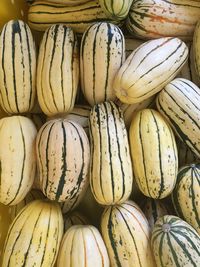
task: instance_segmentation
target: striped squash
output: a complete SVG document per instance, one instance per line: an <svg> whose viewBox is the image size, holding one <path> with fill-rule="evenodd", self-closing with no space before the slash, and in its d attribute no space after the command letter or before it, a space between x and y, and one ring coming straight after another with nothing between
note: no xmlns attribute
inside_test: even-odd
<svg viewBox="0 0 200 267"><path fill-rule="evenodd" d="M125 124L127 128L129 128L133 117L136 112L143 109L148 108L149 108L154 105L155 101L155 96L153 96L141 102L133 104L125 104L120 102L120 101L117 103L118 105L121 109L123 113Z"/></svg>
<svg viewBox="0 0 200 267"><path fill-rule="evenodd" d="M12 114L30 112L33 107L35 99L36 87L35 89L36 69L36 53L35 46L31 32L27 24L22 21L18 20L10 20L3 28L0 37L0 103L3 109L8 113Z"/></svg>
<svg viewBox="0 0 200 267"><path fill-rule="evenodd" d="M111 0L99 0L99 2L103 10L107 16L108 18L112 18L116 20L122 20L126 18L128 14L130 8L133 1L134 0L119 0L115 1Z"/></svg>
<svg viewBox="0 0 200 267"><path fill-rule="evenodd" d="M198 76L199 80L200 78L200 21L199 21L196 26L196 27L193 39L194 52L194 56L195 66Z"/></svg>
<svg viewBox="0 0 200 267"><path fill-rule="evenodd" d="M37 88L38 100L41 108L44 113L49 116L53 116L60 113L69 112L72 110L75 102L76 95L79 79L79 63L78 46L76 37L74 34L72 29L67 27L64 25L60 25L52 25L44 34L40 47L38 59L37 78Z"/></svg>
<svg viewBox="0 0 200 267"><path fill-rule="evenodd" d="M32 266L37 267L47 266L49 267L54 265L58 252L63 233L63 220L61 211L59 205L55 203L42 200L35 200L24 207L14 220L11 225L8 232L4 248L3 261L2 267L28 267Z"/></svg>
<svg viewBox="0 0 200 267"><path fill-rule="evenodd" d="M152 248L154 255L157 267L165 267L163 266L172 267L198 267L200 260L200 237L196 231L188 224L186 222L175 216L169 215L160 218L156 223L152 233L151 242Z"/></svg>
<svg viewBox="0 0 200 267"><path fill-rule="evenodd" d="M45 196L52 200L55 200L59 202L65 202L69 209L73 208L77 205L82 193L85 191L88 185L87 173L89 164L90 154L89 142L86 134L82 127L76 123L68 120L57 119L50 121L43 125L43 126L38 133L36 141L36 149L40 183L42 190Z"/></svg>
<svg viewBox="0 0 200 267"><path fill-rule="evenodd" d="M80 59L81 83L81 88L86 99L90 105L94 105L108 100L113 100L116 98L114 90L112 85L115 75L121 66L124 61L125 57L125 46L123 33L121 31L118 27L110 23L104 22L100 22L94 24L86 30L82 38L81 44Z"/></svg>
<svg viewBox="0 0 200 267"><path fill-rule="evenodd" d="M158 38L167 36L178 37L182 39L192 40L194 30L197 22L200 18L200 0L144 0L142 1L133 1L129 14L126 25L129 31L136 36L147 39L154 38Z"/></svg>
<svg viewBox="0 0 200 267"><path fill-rule="evenodd" d="M107 248L111 264L112 267L152 267L156 267L152 255L150 245L150 230L149 225L146 218L140 209L133 201L128 201L124 203L119 205L107 207L104 212L102 216L101 223L101 230L103 238Z"/></svg>
<svg viewBox="0 0 200 267"><path fill-rule="evenodd" d="M0 202L6 205L15 205L19 203L24 198L31 188L34 180L36 167L35 140L37 132L35 127L32 121L26 117L20 116L14 116L10 117L7 117L0 120L0 160L1 164L0 189Z"/></svg>
<svg viewBox="0 0 200 267"><path fill-rule="evenodd" d="M160 114L156 111L151 109L145 109L138 112L134 117L131 124L129 132L130 144L134 174L137 183L139 188L143 194L151 198L158 199L164 198L170 194L174 188L176 182L176 178L178 170L178 164L177 149L174 135L171 129Z"/></svg>
<svg viewBox="0 0 200 267"><path fill-rule="evenodd" d="M91 151L90 172L90 183L92 192L97 202L104 205L111 205L124 202L130 195L132 188L132 179L133 181L132 168L127 133L125 127L122 112L113 102L104 102L104 103L95 105L91 111L89 120L90 130Z"/></svg>
<svg viewBox="0 0 200 267"><path fill-rule="evenodd" d="M165 215L169 215L170 214L168 209L164 202L160 200L156 200L151 198L147 198L144 202L142 206L142 210L148 221L150 226L151 231L152 231L157 220L161 217Z"/></svg>
<svg viewBox="0 0 200 267"><path fill-rule="evenodd" d="M83 267L109 267L110 265L107 251L105 245L101 236L97 228L93 226L89 225L77 225L71 227L65 234L62 241L59 251L57 262L57 267L61 267L65 266L76 267L80 266Z"/></svg>
<svg viewBox="0 0 200 267"><path fill-rule="evenodd" d="M44 31L48 28L53 24L58 24L62 23L72 28L75 32L82 33L92 24L96 22L103 21L112 21L115 23L113 20L108 19L98 3L98 0L93 0L83 3L77 6L69 6L61 4L54 3L50 3L47 1L37 1L33 3L29 9L28 16L28 22L31 28L38 31Z"/></svg>
<svg viewBox="0 0 200 267"><path fill-rule="evenodd" d="M178 153L178 158L179 168L180 168L186 165L198 162L199 160L197 156L191 151L189 147L182 142L179 138L176 138L176 141Z"/></svg>
<svg viewBox="0 0 200 267"><path fill-rule="evenodd" d="M168 37L149 41L145 43L140 46L127 58L125 62L119 70L115 77L113 87L115 91L117 96L123 103L132 104L140 102L146 99L160 91L167 84L175 77L185 63L187 59L188 53L188 49L185 43L180 40L181 39Z"/></svg>
<svg viewBox="0 0 200 267"><path fill-rule="evenodd" d="M29 203L35 200L40 199L44 199L44 196L40 190L36 190L34 189L29 192L28 193L24 199L16 205L10 207L10 212L11 220L13 221L14 219L21 210Z"/></svg>
<svg viewBox="0 0 200 267"><path fill-rule="evenodd" d="M187 43L187 45L189 49L189 55L188 59L185 64L181 70L178 74L177 77L179 77L187 79L191 81L197 85L198 86L200 86L200 76L199 78L197 72L195 68L194 56L193 49L193 45L191 43Z"/></svg>
<svg viewBox="0 0 200 267"><path fill-rule="evenodd" d="M10 207L8 206L6 206L0 203L0 266L2 267L2 254L5 241L8 230L11 223Z"/></svg>
<svg viewBox="0 0 200 267"><path fill-rule="evenodd" d="M74 121L75 122L82 126L86 133L89 134L89 116L91 108L90 106L80 105L75 105L73 109L70 113L60 114L56 116L48 118L47 120L59 118L61 118Z"/></svg>
<svg viewBox="0 0 200 267"><path fill-rule="evenodd" d="M127 37L125 39L125 50L126 58L137 48L145 42L143 41L135 38Z"/></svg>
<svg viewBox="0 0 200 267"><path fill-rule="evenodd" d="M65 215L64 218L64 232L65 232L71 227L74 225L88 225L88 221L86 217L79 212L75 211L70 214Z"/></svg>
<svg viewBox="0 0 200 267"><path fill-rule="evenodd" d="M200 234L200 208L199 204L200 200L200 165L191 164L184 167L180 169L180 170L177 177L177 182L174 190L172 194L172 198L174 207L178 216L187 222L194 227L199 234Z"/></svg>
<svg viewBox="0 0 200 267"><path fill-rule="evenodd" d="M160 113L166 118L173 128L177 134L180 139L200 158L200 110L199 106L200 100L200 89L195 84L188 80L181 78L177 78L169 83L159 94L156 100L157 107Z"/></svg>

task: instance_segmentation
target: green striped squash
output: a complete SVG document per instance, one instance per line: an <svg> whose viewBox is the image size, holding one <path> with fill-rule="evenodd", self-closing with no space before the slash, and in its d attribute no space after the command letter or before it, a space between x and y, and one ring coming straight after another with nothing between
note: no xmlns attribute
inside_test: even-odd
<svg viewBox="0 0 200 267"><path fill-rule="evenodd" d="M21 210L29 203L35 200L40 199L44 199L44 196L40 190L39 190L34 189L29 192L28 193L24 199L16 205L10 207L10 212L11 220L15 220L14 219Z"/></svg>
<svg viewBox="0 0 200 267"><path fill-rule="evenodd" d="M125 49L124 36L119 27L107 22L100 22L94 24L86 30L82 38L81 44L80 59L81 83L81 88L86 99L90 105L94 105L108 100L113 100L116 98L115 93L112 86L115 75L121 66L124 61L125 57Z"/></svg>
<svg viewBox="0 0 200 267"><path fill-rule="evenodd" d="M112 267L151 267L155 267L155 262L154 262L150 246L150 228L146 218L143 213L140 209L133 201L128 201L124 203L119 205L107 207L104 211L101 220L101 230L103 238L107 248L111 264Z"/></svg>
<svg viewBox="0 0 200 267"><path fill-rule="evenodd" d="M200 88L190 81L182 78L177 78L169 83L159 94L156 100L157 107L159 111L168 121L173 128L180 139L200 158L200 110L199 106L200 100Z"/></svg>
<svg viewBox="0 0 200 267"><path fill-rule="evenodd" d="M153 96L141 102L133 104L125 104L119 101L117 103L118 105L121 109L123 113L125 124L127 128L129 128L133 117L136 112L143 109L148 108L149 108L154 105L155 101L155 96Z"/></svg>
<svg viewBox="0 0 200 267"><path fill-rule="evenodd" d="M15 205L22 201L31 188L34 180L36 168L35 141L36 136L37 132L35 126L31 120L25 117L21 116L14 116L10 117L6 117L0 120L0 163L1 168L0 185L0 202L6 205Z"/></svg>
<svg viewBox="0 0 200 267"><path fill-rule="evenodd" d="M186 165L198 162L199 160L197 156L193 153L189 147L178 138L176 138L176 141L178 153L178 158L179 168L180 168Z"/></svg>
<svg viewBox="0 0 200 267"><path fill-rule="evenodd" d="M37 267L47 266L49 267L54 265L58 252L63 233L63 220L61 211L59 205L56 203L50 202L43 200L35 200L23 208L14 220L11 225L9 229L5 243L4 250L2 267L28 267L32 266Z"/></svg>
<svg viewBox="0 0 200 267"><path fill-rule="evenodd" d="M38 100L41 108L44 113L49 116L53 116L60 113L64 113L69 112L73 109L75 101L79 79L79 61L78 46L76 37L74 34L72 29L67 27L64 25L60 25L52 25L44 34L40 47L38 59L37 78L37 88Z"/></svg>
<svg viewBox="0 0 200 267"><path fill-rule="evenodd" d="M88 225L89 223L88 224L88 219L83 215L79 212L75 211L71 213L64 216L64 232L65 232L71 227L74 225Z"/></svg>
<svg viewBox="0 0 200 267"><path fill-rule="evenodd" d="M196 27L193 39L194 55L195 66L198 76L199 80L200 78L200 21L196 25ZM199 17L199 21L200 19Z"/></svg>
<svg viewBox="0 0 200 267"><path fill-rule="evenodd" d="M36 53L34 41L30 30L27 24L20 20L10 20L3 28L0 37L0 103L2 107L7 113L14 114L21 113L30 112L33 107L35 99L36 90L35 86L36 74Z"/></svg>
<svg viewBox="0 0 200 267"><path fill-rule="evenodd" d="M125 37L125 50L126 58L137 48L145 42L143 41L135 38L129 37Z"/></svg>
<svg viewBox="0 0 200 267"><path fill-rule="evenodd" d="M65 266L76 267L80 266L83 267L109 267L110 264L107 251L104 243L100 233L99 233L98 229L93 226L89 225L75 225L70 228L65 234L62 241L59 251L57 262L57 267L61 267Z"/></svg>
<svg viewBox="0 0 200 267"><path fill-rule="evenodd" d="M154 38L158 38L168 36L174 36L178 37L182 39L192 40L193 35L196 23L200 18L200 2L195 0L144 0L142 1L133 1L129 14L126 25L129 31L136 36L147 39Z"/></svg>
<svg viewBox="0 0 200 267"><path fill-rule="evenodd" d="M169 215L169 211L167 207L164 202L160 200L156 200L151 198L147 198L144 202L142 206L142 210L148 221L150 226L151 231L152 231L157 220L161 217L165 215Z"/></svg>
<svg viewBox="0 0 200 267"><path fill-rule="evenodd" d="M177 38L166 37L153 40L146 42L133 51L131 55L127 59L119 70L115 77L113 87L115 91L117 96L123 103L132 104L141 102L146 99L150 97L158 92L175 77L185 63L187 59L188 53L188 49L185 43Z"/></svg>
<svg viewBox="0 0 200 267"><path fill-rule="evenodd" d="M105 14L99 4L97 0L93 0L76 6L69 6L61 4L55 3L50 3L47 1L37 1L33 3L29 9L28 16L28 22L31 28L38 31L44 31L48 28L53 24L59 24L61 23L67 26L72 28L75 32L82 33L92 24L96 22L103 21L114 21L107 18Z"/></svg>
<svg viewBox="0 0 200 267"><path fill-rule="evenodd" d="M111 0L99 0L99 2L103 10L107 16L108 18L112 18L116 20L122 20L126 18L128 14L130 8L133 1L134 0L119 0L115 1Z"/></svg>
<svg viewBox="0 0 200 267"><path fill-rule="evenodd" d="M178 74L177 77L179 77L187 79L191 81L197 85L198 86L200 86L200 76L199 78L197 72L195 68L194 56L193 47L192 43L187 43L187 45L189 49L189 55L188 59L185 64L181 70Z"/></svg>
<svg viewBox="0 0 200 267"><path fill-rule="evenodd" d="M194 227L199 234L200 234L200 205L199 207L200 199L200 165L191 164L184 167L180 169L180 170L177 177L177 182L174 190L172 194L172 198L174 207L178 216L187 222Z"/></svg>
<svg viewBox="0 0 200 267"><path fill-rule="evenodd" d="M200 237L196 231L187 223L179 218L175 216L169 215L160 218L156 223L152 233L151 242L152 248L154 255L157 267L190 267L195 266L193 267L198 267L200 262Z"/></svg>
<svg viewBox="0 0 200 267"><path fill-rule="evenodd" d="M145 109L140 111L134 116L129 130L130 148L131 150L134 175L139 188L143 194L151 198L160 199L167 197L171 193L175 186L178 169L178 164L177 149L174 135L171 129L160 114L156 111L151 109Z"/></svg>
<svg viewBox="0 0 200 267"><path fill-rule="evenodd" d="M88 185L88 181L87 174L89 165L90 153L89 142L86 134L82 127L76 123L71 121L60 119L50 121L43 125L43 126L38 133L36 141L36 146L37 158L39 173L40 185L45 196L52 200L55 200L59 202L65 202L69 209L74 208L81 196L85 191Z"/></svg>
<svg viewBox="0 0 200 267"><path fill-rule="evenodd" d="M132 190L132 184L133 178L131 161L127 134L121 110L111 101L95 105L91 111L89 120L90 130L91 151L90 172L90 183L92 192L97 202L104 205L111 205L124 202L129 197Z"/></svg>

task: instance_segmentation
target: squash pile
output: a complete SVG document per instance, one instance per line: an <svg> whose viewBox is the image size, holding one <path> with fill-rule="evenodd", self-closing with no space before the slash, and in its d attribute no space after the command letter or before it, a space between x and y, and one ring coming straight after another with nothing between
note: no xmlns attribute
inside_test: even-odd
<svg viewBox="0 0 200 267"><path fill-rule="evenodd" d="M0 38L0 237L0 267L195 267L200 267L200 1L178 0L139 0L37 0L27 1L13 0L0 3L0 7L7 4L2 23ZM9 10L10 3L18 11Z"/></svg>

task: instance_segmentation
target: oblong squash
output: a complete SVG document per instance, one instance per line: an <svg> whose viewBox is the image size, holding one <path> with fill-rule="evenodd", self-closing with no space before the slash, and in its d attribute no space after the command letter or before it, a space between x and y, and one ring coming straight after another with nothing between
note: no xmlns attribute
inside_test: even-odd
<svg viewBox="0 0 200 267"><path fill-rule="evenodd" d="M129 132L130 145L134 174L138 186L144 195L156 199L160 199L166 197L171 193L175 186L178 169L178 164L177 149L174 135L171 129L160 114L156 111L151 109L145 109L138 112L134 117L131 124Z"/></svg>
<svg viewBox="0 0 200 267"><path fill-rule="evenodd" d="M196 26L193 39L194 56L195 66L198 76L199 80L200 78L200 21L199 21Z"/></svg>
<svg viewBox="0 0 200 267"><path fill-rule="evenodd" d="M131 104L140 102L146 99L160 91L167 84L175 77L182 67L187 60L188 52L188 48L184 42L177 38L172 38L168 37L149 41L144 43L135 50L132 53L126 60L122 66L119 70L114 79L113 88L115 91L118 98L124 103Z"/></svg>
<svg viewBox="0 0 200 267"><path fill-rule="evenodd" d="M37 78L37 88L38 100L41 108L44 113L49 116L53 116L57 114L62 113L70 112L73 108L75 101L79 79L79 59L77 39L72 30L64 25L57 25L52 26L45 32L40 46L38 59Z"/></svg>
<svg viewBox="0 0 200 267"><path fill-rule="evenodd" d="M182 39L192 40L193 35L196 24L200 18L200 2L195 0L153 0L145 0L141 1L134 1L130 9L129 15L127 19L127 27L129 31L133 34L138 37L147 39L154 38L158 38L167 36L178 37Z"/></svg>
<svg viewBox="0 0 200 267"><path fill-rule="evenodd" d="M200 238L197 232L187 223L179 218L175 216L169 215L160 218L156 223L152 234L151 241L152 248L154 255L155 260L158 267L164 266L173 267L181 267L183 266L188 267L192 266L196 267L199 266L200 258Z"/></svg>
<svg viewBox="0 0 200 267"><path fill-rule="evenodd" d="M127 133L125 127L122 113L118 107L112 102L104 102L104 103L95 105L91 111L89 120L90 126L91 155L90 170L90 183L92 192L97 202L104 205L111 205L123 202L129 197L132 190L132 184L133 178L131 161Z"/></svg>
<svg viewBox="0 0 200 267"><path fill-rule="evenodd" d="M53 266L56 260L59 248L63 233L63 220L61 211L59 205L56 203L50 202L43 200L35 200L23 208L14 220L11 225L8 232L4 248L3 261L2 267L16 267L33 266L37 267L46 266Z"/></svg>
<svg viewBox="0 0 200 267"><path fill-rule="evenodd" d="M82 33L90 26L95 22L104 21L111 21L115 24L115 21L108 19L99 4L98 0L94 0L74 6L69 6L61 4L55 3L50 3L47 1L37 1L32 4L29 9L28 16L28 22L31 28L38 31L44 31L52 25L55 24L64 24L67 26L72 28L75 32Z"/></svg>
<svg viewBox="0 0 200 267"><path fill-rule="evenodd" d="M71 227L65 234L61 244L57 261L57 267L69 266L74 267L79 267L77 266L86 267L109 267L110 265L107 251L105 245L101 236L97 228L93 226L89 225L84 226L82 225L77 225Z"/></svg>
<svg viewBox="0 0 200 267"><path fill-rule="evenodd" d="M82 38L81 45L80 57L81 83L81 88L86 99L90 105L97 104L109 100L114 100L116 96L112 85L115 75L121 66L124 61L125 57L125 48L124 37L122 31L116 26L110 23L106 22L100 22L95 24L94 24L86 30Z"/></svg>
<svg viewBox="0 0 200 267"><path fill-rule="evenodd" d="M32 34L27 24L20 20L12 20L5 24L2 30L0 37L0 102L3 109L8 113L14 114L19 113L23 113L30 112L33 107L35 99L36 91L35 85L36 81L36 52L35 45Z"/></svg>
<svg viewBox="0 0 200 267"><path fill-rule="evenodd" d="M19 203L24 198L31 188L34 181L36 166L35 141L37 131L33 122L29 119L25 117L21 116L14 116L10 117L6 117L0 120L0 160L1 164L0 191L0 202L6 205L15 205Z"/></svg>
<svg viewBox="0 0 200 267"><path fill-rule="evenodd" d="M38 164L39 172L40 185L44 194L51 200L56 200L61 203L65 201L69 208L73 208L77 205L82 193L86 190L89 180L88 182L87 174L89 165L90 153L89 142L86 134L82 127L76 123L68 120L57 119L47 122L40 130L37 136L36 143L37 160Z"/></svg>
<svg viewBox="0 0 200 267"><path fill-rule="evenodd" d="M200 199L200 186L199 188L200 180L200 165L191 164L180 169L180 170L177 176L177 181L174 191L173 189L172 198L174 207L178 216L187 222L194 227L194 228L200 235L200 209L199 205Z"/></svg>
<svg viewBox="0 0 200 267"><path fill-rule="evenodd" d="M182 78L177 78L169 83L158 95L156 101L157 107L159 111L167 120L173 128L176 133L181 140L200 158L200 110L199 106L200 100L200 88L190 81Z"/></svg>
<svg viewBox="0 0 200 267"><path fill-rule="evenodd" d="M151 252L150 243L150 230L148 222L143 213L140 209L133 201L128 201L124 203L119 205L108 207L105 210L102 216L101 223L101 230L103 238L107 248L111 264L112 267L133 267L137 266L144 267L155 267L155 263Z"/></svg>
<svg viewBox="0 0 200 267"><path fill-rule="evenodd" d="M110 0L99 0L99 2L103 10L107 16L108 18L112 18L116 20L122 20L126 18L128 14L130 8L133 1L134 0L120 0L116 1Z"/></svg>

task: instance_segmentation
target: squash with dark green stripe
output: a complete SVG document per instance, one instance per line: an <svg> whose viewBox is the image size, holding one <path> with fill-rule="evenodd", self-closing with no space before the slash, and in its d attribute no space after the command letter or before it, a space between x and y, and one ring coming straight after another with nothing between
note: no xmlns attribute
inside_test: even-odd
<svg viewBox="0 0 200 267"><path fill-rule="evenodd" d="M38 60L37 77L37 88L38 100L41 108L44 113L49 116L53 116L60 113L64 113L69 112L73 109L75 101L79 79L79 57L77 40L71 28L69 28L64 25L53 25L46 31L43 37L40 47Z"/></svg>
<svg viewBox="0 0 200 267"><path fill-rule="evenodd" d="M95 105L92 109L90 115L89 122L91 149L90 174L90 183L92 192L97 202L104 205L112 205L117 203L121 203L128 199L132 190L132 184L133 178L131 161L127 134L121 110L111 101Z"/></svg>
<svg viewBox="0 0 200 267"><path fill-rule="evenodd" d="M199 161L198 157L192 152L190 148L177 137L176 140L177 147L178 153L178 158L179 168L183 167L184 166L189 164L196 163Z"/></svg>
<svg viewBox="0 0 200 267"><path fill-rule="evenodd" d="M16 205L10 207L10 212L11 220L15 220L14 219L21 210L29 203L35 200L40 199L44 199L44 196L40 190L39 190L34 189L29 192L28 193L24 199Z"/></svg>
<svg viewBox="0 0 200 267"><path fill-rule="evenodd" d="M199 21L196 26L194 35L193 40L194 51L194 55L195 67L198 74L198 78L200 79L200 21Z"/></svg>
<svg viewBox="0 0 200 267"><path fill-rule="evenodd" d="M22 201L31 188L34 181L36 167L35 140L37 131L33 122L29 119L25 117L21 116L13 116L11 117L6 117L0 120L0 171L0 202L6 205L15 205Z"/></svg>
<svg viewBox="0 0 200 267"><path fill-rule="evenodd" d="M146 99L157 93L176 76L185 63L187 59L188 55L188 48L184 42L177 38L167 37L149 41L143 44L136 49L132 53L126 60L119 70L114 79L113 88L115 91L117 96L123 103L132 104L136 103L141 102Z"/></svg>
<svg viewBox="0 0 200 267"><path fill-rule="evenodd" d="M200 262L200 237L194 228L193 228L187 223L179 218L175 216L166 215L158 220L155 225L152 235L151 240L151 244L155 259L157 267L198 267Z"/></svg>
<svg viewBox="0 0 200 267"><path fill-rule="evenodd" d="M107 251L104 242L98 229L91 225L74 225L66 232L61 243L57 260L57 267L62 267L66 266L75 267L110 267L110 263Z"/></svg>
<svg viewBox="0 0 200 267"><path fill-rule="evenodd" d="M107 18L105 14L99 4L98 0L94 0L74 6L67 6L66 4L50 3L47 1L37 1L33 3L29 9L28 16L28 22L31 28L38 31L44 31L52 25L55 24L64 24L67 26L72 28L75 32L82 33L91 25L96 22L103 21L111 21L115 23L113 20Z"/></svg>
<svg viewBox="0 0 200 267"><path fill-rule="evenodd" d="M177 177L177 181L174 191L173 189L172 198L174 207L178 216L189 223L189 224L193 226L200 235L200 205L199 207L200 199L200 165L191 164L184 167L180 169L180 170Z"/></svg>
<svg viewBox="0 0 200 267"><path fill-rule="evenodd" d="M86 99L90 105L98 104L99 103L110 100L114 100L116 97L112 84L115 76L125 59L125 46L123 33L121 31L118 27L110 23L104 22L100 22L93 25L87 29L82 38L81 45L80 59L81 63L80 65L81 75L81 88Z"/></svg>
<svg viewBox="0 0 200 267"><path fill-rule="evenodd" d="M124 203L119 205L107 207L104 211L101 220L101 230L103 238L107 248L111 264L112 267L123 267L127 266L136 267L155 267L155 262L154 262L150 246L150 228L146 218L143 213L140 209L133 201L128 201Z"/></svg>
<svg viewBox="0 0 200 267"><path fill-rule="evenodd" d="M151 198L147 198L144 202L141 208L149 223L151 231L152 231L155 224L157 220L161 217L165 215L169 215L169 211L167 207L164 202L160 200L156 200Z"/></svg>
<svg viewBox="0 0 200 267"><path fill-rule="evenodd" d="M157 107L159 111L167 120L173 128L180 139L200 158L200 105L199 107L200 99L200 88L190 81L182 78L177 78L169 83L159 94L156 100Z"/></svg>
<svg viewBox="0 0 200 267"><path fill-rule="evenodd" d="M88 225L89 223L87 218L79 212L75 211L71 213L64 216L64 232L66 232L71 226L76 225Z"/></svg>
<svg viewBox="0 0 200 267"><path fill-rule="evenodd" d="M178 164L177 149L174 135L171 129L160 114L156 111L151 109L145 109L140 111L134 116L129 130L130 148L131 150L134 175L139 188L143 194L151 198L158 199L164 198L170 194L174 188L176 182L176 178L178 170Z"/></svg>
<svg viewBox="0 0 200 267"><path fill-rule="evenodd" d="M90 153L89 142L86 134L83 128L76 123L68 120L58 119L47 122L40 130L37 136L36 143L37 160L38 164L39 172L40 185L44 194L50 199L60 202L65 202L69 209L74 208L87 188L88 182L87 174L89 165Z"/></svg>
<svg viewBox="0 0 200 267"><path fill-rule="evenodd" d="M145 0L141 1L135 0L137 1L133 1L126 24L129 31L134 35L143 39L158 38L167 36L178 37L182 39L192 40L195 27L196 24L200 18L200 4L199 0Z"/></svg>
<svg viewBox="0 0 200 267"><path fill-rule="evenodd" d="M36 90L35 86L36 72L36 53L34 41L30 30L27 24L22 21L18 20L10 20L3 28L0 37L0 102L3 109L8 113L14 114L21 113L30 112L33 107L35 99Z"/></svg>
<svg viewBox="0 0 200 267"><path fill-rule="evenodd" d="M57 256L63 233L63 220L61 211L59 205L56 203L50 202L43 200L35 200L24 207L14 220L11 225L9 229L5 243L4 250L2 267L31 267L29 266L40 267L44 266L47 267L54 266Z"/></svg>
<svg viewBox="0 0 200 267"><path fill-rule="evenodd" d="M99 0L99 2L103 10L107 16L108 18L112 18L116 20L122 20L126 18L128 14L130 8L133 1L134 0L119 0L115 1L111 0Z"/></svg>

